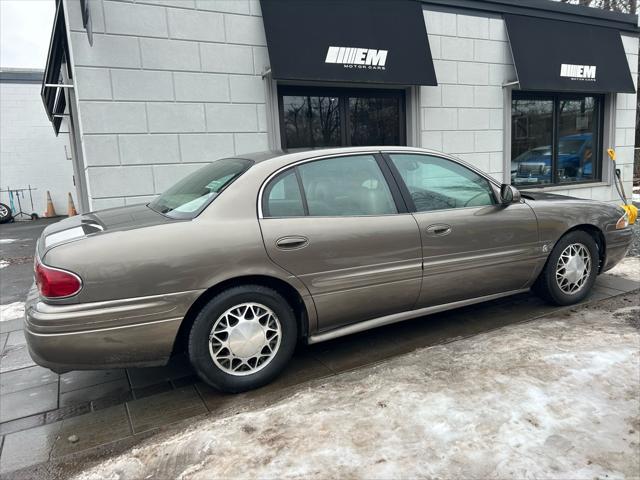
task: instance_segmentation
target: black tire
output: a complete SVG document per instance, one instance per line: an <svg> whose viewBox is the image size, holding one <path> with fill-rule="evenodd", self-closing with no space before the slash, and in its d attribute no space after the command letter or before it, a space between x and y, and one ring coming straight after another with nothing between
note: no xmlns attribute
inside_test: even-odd
<svg viewBox="0 0 640 480"><path fill-rule="evenodd" d="M583 231L577 230L564 235L556 244L550 255L544 268L533 286L533 290L539 295L547 301L555 305L564 306L578 303L586 297L595 283L599 267L599 258L598 247L594 239L587 233ZM572 244L578 244L584 246L589 254L590 258L590 270L586 279L577 291L572 293L568 293L562 290L556 278L556 272L558 268L558 262L563 251Z"/></svg>
<svg viewBox="0 0 640 480"><path fill-rule="evenodd" d="M1 203L0 204L0 224L10 222L13 218L12 212L10 207L5 204Z"/></svg>
<svg viewBox="0 0 640 480"><path fill-rule="evenodd" d="M194 321L189 334L188 349L190 361L200 378L209 385L218 390L231 393L236 393L254 389L269 383L285 368L295 349L297 341L297 321L293 310L286 300L276 291L259 285L248 285L229 288L209 301L201 310ZM279 323L281 331L279 346L269 361L257 371L242 375L228 373L215 363L210 352L210 334L217 320L226 312L236 306L246 303L257 303L271 310Z"/></svg>

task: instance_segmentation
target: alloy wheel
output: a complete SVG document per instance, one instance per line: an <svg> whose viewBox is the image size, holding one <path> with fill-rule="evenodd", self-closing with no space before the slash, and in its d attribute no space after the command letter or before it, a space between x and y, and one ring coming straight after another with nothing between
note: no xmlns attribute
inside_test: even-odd
<svg viewBox="0 0 640 480"><path fill-rule="evenodd" d="M581 290L589 277L591 270L591 258L590 253L586 246L580 243L574 243L567 246L561 253L556 266L556 281L561 291L567 294L573 295Z"/></svg>
<svg viewBox="0 0 640 480"><path fill-rule="evenodd" d="M228 309L215 321L209 336L209 351L212 359L216 366L226 373L236 376L246 376L257 372L265 367L272 361L279 349L282 333L280 322L272 310L264 305L257 303L242 303Z"/></svg>

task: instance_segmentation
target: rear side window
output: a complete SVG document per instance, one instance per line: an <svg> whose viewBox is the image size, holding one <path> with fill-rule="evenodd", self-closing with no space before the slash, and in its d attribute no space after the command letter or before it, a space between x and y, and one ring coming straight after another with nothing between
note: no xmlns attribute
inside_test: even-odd
<svg viewBox="0 0 640 480"><path fill-rule="evenodd" d="M375 158L370 155L358 155L360 156L341 157L315 161L298 166L306 197L310 216L345 216L382 215L398 213L391 192Z"/></svg>
<svg viewBox="0 0 640 480"><path fill-rule="evenodd" d="M264 214L268 217L287 217L304 216L305 212L301 193L296 175L295 170L291 169L276 176L266 189L264 193L265 203L264 201L265 210Z"/></svg>
<svg viewBox="0 0 640 480"><path fill-rule="evenodd" d="M375 158L370 155L358 155L319 160L302 164L275 177L267 187L263 196L264 214L268 217L309 216L363 216L396 214L397 209L389 187ZM303 191L299 191L301 182Z"/></svg>

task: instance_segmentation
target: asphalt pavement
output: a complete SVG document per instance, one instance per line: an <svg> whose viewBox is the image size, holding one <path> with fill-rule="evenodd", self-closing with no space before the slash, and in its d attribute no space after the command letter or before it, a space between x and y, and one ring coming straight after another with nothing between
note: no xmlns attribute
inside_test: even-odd
<svg viewBox="0 0 640 480"><path fill-rule="evenodd" d="M35 221L16 222L7 224L0 224L0 270L1 274L0 287L0 304L7 304L18 301L23 301L26 293L29 289L33 281L33 265L36 241L46 226L60 220L59 218L43 219Z"/></svg>

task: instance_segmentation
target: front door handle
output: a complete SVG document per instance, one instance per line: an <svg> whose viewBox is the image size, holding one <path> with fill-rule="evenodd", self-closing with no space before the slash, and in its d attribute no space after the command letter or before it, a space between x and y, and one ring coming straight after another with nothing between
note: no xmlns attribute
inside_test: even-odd
<svg viewBox="0 0 640 480"><path fill-rule="evenodd" d="M308 245L309 242L307 237L301 236L285 236L277 239L275 243L277 248L284 250L289 250L302 248Z"/></svg>
<svg viewBox="0 0 640 480"><path fill-rule="evenodd" d="M445 236L451 233L452 229L451 225L443 224L434 224L427 227L426 232L429 236Z"/></svg>

